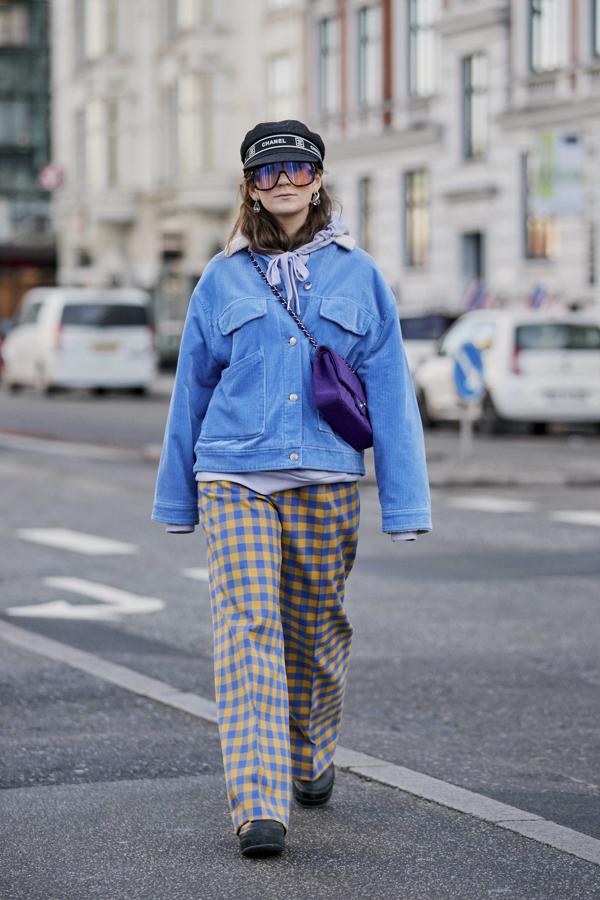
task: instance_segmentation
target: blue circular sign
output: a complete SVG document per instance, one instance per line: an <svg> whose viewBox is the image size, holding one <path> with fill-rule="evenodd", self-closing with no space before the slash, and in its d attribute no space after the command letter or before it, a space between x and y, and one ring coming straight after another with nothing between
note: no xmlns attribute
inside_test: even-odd
<svg viewBox="0 0 600 900"><path fill-rule="evenodd" d="M469 342L461 346L454 359L454 378L456 390L462 400L473 401L480 399L485 392L484 369L481 351L473 344Z"/></svg>

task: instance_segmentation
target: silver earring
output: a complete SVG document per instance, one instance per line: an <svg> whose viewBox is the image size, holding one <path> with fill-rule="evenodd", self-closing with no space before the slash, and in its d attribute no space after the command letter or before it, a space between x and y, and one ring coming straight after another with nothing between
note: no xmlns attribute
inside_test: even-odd
<svg viewBox="0 0 600 900"><path fill-rule="evenodd" d="M258 213L261 209L261 205L258 199L256 199L252 207L254 212Z"/></svg>
<svg viewBox="0 0 600 900"><path fill-rule="evenodd" d="M318 189L317 191L313 193L310 203L315 207L319 205L321 201L320 198L320 193Z"/></svg>

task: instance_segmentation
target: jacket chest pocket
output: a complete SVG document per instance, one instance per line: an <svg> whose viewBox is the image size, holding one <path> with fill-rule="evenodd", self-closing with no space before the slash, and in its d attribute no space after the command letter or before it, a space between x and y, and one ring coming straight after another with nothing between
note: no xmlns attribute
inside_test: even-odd
<svg viewBox="0 0 600 900"><path fill-rule="evenodd" d="M320 309L320 343L329 345L347 360L350 353L361 340L363 340L369 329L375 323L375 319L353 301L342 297L324 297L321 302ZM317 410L318 426L320 431L332 434L342 443L346 444L343 438L337 434Z"/></svg>
<svg viewBox="0 0 600 900"><path fill-rule="evenodd" d="M352 300L342 297L323 297L320 306L320 317L327 323L326 328L330 329L332 334L337 334L350 347L367 333L371 325L375 323L375 319L359 305ZM330 326L329 323L333 323L337 328ZM337 346L336 351L341 352Z"/></svg>
<svg viewBox="0 0 600 900"><path fill-rule="evenodd" d="M243 339L253 336L256 340L256 329L264 327L264 323L256 320L264 319L267 312L267 301L265 297L253 297L236 300L228 305L218 316L216 320L217 326L221 334L226 338L231 335L234 349L236 344L242 343Z"/></svg>
<svg viewBox="0 0 600 900"><path fill-rule="evenodd" d="M267 303L265 298L248 298L232 303L217 319L218 329L224 337L231 336L231 356L229 365L222 371L220 380L214 390L202 426L200 438L208 440L233 440L258 436L265 430L266 380L265 360L261 337L257 335L256 328L264 324L261 320L267 313Z"/></svg>

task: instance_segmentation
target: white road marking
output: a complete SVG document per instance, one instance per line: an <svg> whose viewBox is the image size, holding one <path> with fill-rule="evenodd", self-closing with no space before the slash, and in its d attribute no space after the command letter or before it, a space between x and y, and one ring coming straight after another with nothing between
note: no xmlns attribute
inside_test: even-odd
<svg viewBox="0 0 600 900"><path fill-rule="evenodd" d="M118 461L133 460L140 458L140 451L133 448L110 447L106 446L65 441L22 435L14 435L0 431L0 447L13 450L40 452L49 454L81 458Z"/></svg>
<svg viewBox="0 0 600 900"><path fill-rule="evenodd" d="M192 579L204 581L208 582L208 568L204 567L197 567L193 568L186 568L182 570L184 575L185 576Z"/></svg>
<svg viewBox="0 0 600 900"><path fill-rule="evenodd" d="M562 510L551 513L551 519L554 521L579 525L600 527L600 512L589 510L572 511Z"/></svg>
<svg viewBox="0 0 600 900"><path fill-rule="evenodd" d="M154 612L164 609L165 604L161 599L137 595L111 586L71 577L49 577L44 579L45 583L52 587L73 592L80 595L91 597L101 602L94 604L72 604L64 600L59 600L25 606L12 607L6 610L7 614L14 617L29 617L56 618L76 620L117 620L121 615L142 614Z"/></svg>
<svg viewBox="0 0 600 900"><path fill-rule="evenodd" d="M338 746L334 760L340 768L437 804L475 817L501 828L515 832L540 843L600 866L600 840L545 819L536 815L416 771L371 756ZM0 620L0 637L12 644L89 673L128 690L209 722L217 723L216 704L191 692L182 692L167 684L101 658L95 655L31 632Z"/></svg>
<svg viewBox="0 0 600 900"><path fill-rule="evenodd" d="M536 507L535 502L501 497L477 495L478 496L466 496L450 498L447 505L455 508L485 512L508 513L523 513L531 511Z"/></svg>
<svg viewBox="0 0 600 900"><path fill-rule="evenodd" d="M92 555L115 554L129 554L136 553L138 549L136 545L68 529L52 527L48 528L31 528L19 529L17 533L19 537L25 540L75 552Z"/></svg>

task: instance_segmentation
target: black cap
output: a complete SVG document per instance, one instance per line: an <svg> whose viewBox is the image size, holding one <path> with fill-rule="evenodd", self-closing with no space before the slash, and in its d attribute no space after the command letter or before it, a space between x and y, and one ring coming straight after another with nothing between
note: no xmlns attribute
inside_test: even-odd
<svg viewBox="0 0 600 900"><path fill-rule="evenodd" d="M240 152L244 171L266 163L286 160L301 161L307 160L322 166L325 154L325 146L320 135L309 130L306 125L297 120L282 120L284 121L259 123L247 133L241 145Z"/></svg>

